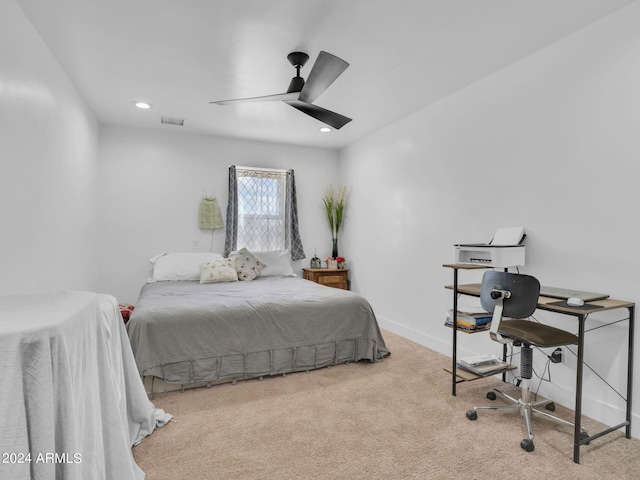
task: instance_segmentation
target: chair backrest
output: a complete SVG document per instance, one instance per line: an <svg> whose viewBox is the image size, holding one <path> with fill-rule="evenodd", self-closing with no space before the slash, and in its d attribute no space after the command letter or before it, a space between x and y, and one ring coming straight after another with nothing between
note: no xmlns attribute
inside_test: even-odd
<svg viewBox="0 0 640 480"><path fill-rule="evenodd" d="M526 318L533 314L536 308L540 289L540 283L536 278L528 275L511 273L498 271L487 271L483 276L481 290L481 302L482 308L489 312L494 312L496 300L491 294L493 290L500 290L510 292L509 298L503 298L503 305L502 316L514 318Z"/></svg>

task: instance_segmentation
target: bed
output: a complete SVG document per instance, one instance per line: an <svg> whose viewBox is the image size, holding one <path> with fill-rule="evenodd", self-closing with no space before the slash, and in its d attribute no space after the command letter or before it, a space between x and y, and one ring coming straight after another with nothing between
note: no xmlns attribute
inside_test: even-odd
<svg viewBox="0 0 640 480"><path fill-rule="evenodd" d="M144 285L127 326L129 337L140 375L156 377L170 384L218 383L309 370L342 363L360 361L379 362L389 355L372 308L365 298L352 292L319 285L286 272L286 275L260 275L250 281L229 281L204 284L197 280L176 280L152 281Z"/></svg>

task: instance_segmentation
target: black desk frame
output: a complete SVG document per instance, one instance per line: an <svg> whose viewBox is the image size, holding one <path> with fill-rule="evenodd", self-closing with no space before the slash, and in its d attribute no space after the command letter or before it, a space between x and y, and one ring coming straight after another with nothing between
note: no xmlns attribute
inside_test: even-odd
<svg viewBox="0 0 640 480"><path fill-rule="evenodd" d="M573 459L574 463L580 463L580 446L619 429L625 426L625 435L627 439L631 438L634 340L635 303L608 299L600 301L588 302L600 306L596 309L582 310L577 308L549 305L558 300L547 297L540 297L537 308L543 310L576 317L578 321L578 346L576 372L575 405L574 407L575 419ZM584 347L585 325L587 317L589 314L622 308L626 308L629 314L628 321L628 347L626 407L626 418L624 422L587 437L581 438L582 400L584 357ZM479 269L489 267L457 264L446 264L442 266L452 268L454 273L454 280L453 287L446 287L453 289L453 311L457 312L458 295L463 294L473 296L480 296L479 284L466 285L460 286L458 282L458 269L468 270ZM456 397L457 374L457 315L453 314L452 377L452 395ZM506 352L506 346L503 346L503 358Z"/></svg>

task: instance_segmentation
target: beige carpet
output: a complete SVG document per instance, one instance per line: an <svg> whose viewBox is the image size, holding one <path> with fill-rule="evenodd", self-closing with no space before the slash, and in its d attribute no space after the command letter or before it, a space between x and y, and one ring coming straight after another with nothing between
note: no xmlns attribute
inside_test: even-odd
<svg viewBox="0 0 640 480"><path fill-rule="evenodd" d="M458 385L458 397L450 396L450 378L442 369L449 364L450 359L389 332L383 333L393 356L378 364L349 364L303 373L204 388L156 395L153 403L175 416L174 420L156 431L133 450L135 459L150 480L175 479L489 479L521 478L560 479L640 479L640 440L626 440L620 431L601 438L582 448L580 466L572 462L572 430L541 419L534 420L535 452L527 453L518 446L526 431L520 416L494 412L480 412L478 421L469 421L464 413L475 404L486 404L485 394L490 386L500 382L488 379ZM585 418L584 424L595 432L603 426ZM559 407L555 413L571 419L571 411Z"/></svg>

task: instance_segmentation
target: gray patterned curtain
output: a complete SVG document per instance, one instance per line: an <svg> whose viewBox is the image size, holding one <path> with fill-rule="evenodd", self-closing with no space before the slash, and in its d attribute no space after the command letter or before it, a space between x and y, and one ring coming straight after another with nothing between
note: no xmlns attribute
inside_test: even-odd
<svg viewBox="0 0 640 480"><path fill-rule="evenodd" d="M224 255L226 257L237 248L237 235L238 213L237 179L235 166L231 165L229 168L228 202L226 216L226 233Z"/></svg>
<svg viewBox="0 0 640 480"><path fill-rule="evenodd" d="M291 249L291 256L292 260L300 260L305 258L304 250L298 228L298 222L297 203L294 170L287 171L285 210L285 247Z"/></svg>

